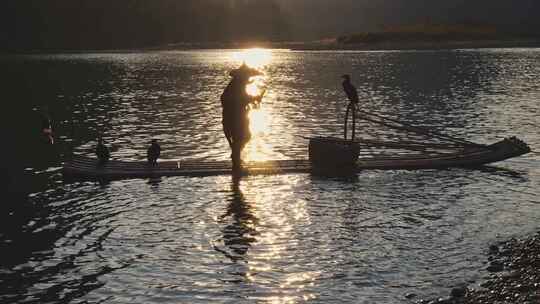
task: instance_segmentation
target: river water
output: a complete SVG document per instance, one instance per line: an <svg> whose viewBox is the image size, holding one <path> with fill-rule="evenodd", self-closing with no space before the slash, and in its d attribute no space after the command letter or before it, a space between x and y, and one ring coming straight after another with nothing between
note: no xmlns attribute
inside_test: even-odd
<svg viewBox="0 0 540 304"><path fill-rule="evenodd" d="M518 136L536 150L540 149L540 49L487 49L442 51L306 52L267 50L158 51L154 52L6 55L0 57L7 132L3 167L6 192L0 227L0 303L403 303L411 292L420 298L447 294L453 286L478 283L486 274L486 251L493 242L534 232L540 220L540 155L533 153L478 170L366 171L352 177L322 177L305 174L245 177L236 182L230 176L125 180L105 183L62 180L61 162L74 153L91 155L98 135L113 149L112 158L142 160L151 137L160 140L163 159L227 160L230 154L222 134L219 96L229 80L228 72L244 62L266 72L251 89L268 88L263 104L252 116L253 139L246 149L245 158L251 160L306 158L307 142L301 136L340 135L346 102L341 89L341 74L349 73L358 87L362 109L481 143L491 143L508 136ZM44 144L39 134L41 113L51 116L56 140L54 146ZM391 137L389 131L367 124L359 126L359 137Z"/></svg>

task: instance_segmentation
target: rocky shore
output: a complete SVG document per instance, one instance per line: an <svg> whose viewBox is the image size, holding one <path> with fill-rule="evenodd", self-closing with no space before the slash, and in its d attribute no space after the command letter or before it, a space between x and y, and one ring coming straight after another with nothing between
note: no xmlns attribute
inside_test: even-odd
<svg viewBox="0 0 540 304"><path fill-rule="evenodd" d="M540 303L540 232L524 239L512 239L489 247L489 263L487 270L491 273L488 279L480 284L480 288L470 287L452 288L450 295L446 297L432 300L420 300L415 303L422 304L532 304Z"/></svg>

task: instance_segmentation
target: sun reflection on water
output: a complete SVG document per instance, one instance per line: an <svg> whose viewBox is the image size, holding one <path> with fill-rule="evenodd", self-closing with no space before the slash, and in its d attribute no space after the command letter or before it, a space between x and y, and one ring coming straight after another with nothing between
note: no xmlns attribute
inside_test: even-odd
<svg viewBox="0 0 540 304"><path fill-rule="evenodd" d="M314 271L299 265L284 270L281 266L297 252L300 241L295 233L297 225L305 225L311 222L306 201L290 197L290 193L294 192L292 188L298 177L289 177L288 181L277 187L270 188L263 179L251 178L233 178L225 214L219 216L217 221L222 227L223 236L216 243L217 251L225 256L225 260L230 271L224 274L236 277L241 281L266 292L255 292L249 295L252 299L258 299L262 303L297 303L316 299L317 295L313 291L313 287L321 277L322 271ZM227 184L225 177L215 181L221 185ZM276 196L274 191L279 191L280 195Z"/></svg>
<svg viewBox="0 0 540 304"><path fill-rule="evenodd" d="M311 222L305 201L297 200L292 204L286 195L278 198L274 194L274 189L267 189L266 188L249 191L253 200L257 202L257 207L254 213L260 220L258 229L257 244L250 253L249 273L253 274L253 283L265 283L265 273L278 271L283 260L289 259L291 254L296 251L299 241L294 237L295 225L301 223L305 224ZM303 300L312 299L316 297L310 290L313 285L321 275L321 271L308 271L304 269L289 269L280 275L273 277L274 282L279 284L279 295L265 299L266 303L297 303ZM291 186L285 184L281 187L291 192ZM294 178L289 181L294 185Z"/></svg>
<svg viewBox="0 0 540 304"><path fill-rule="evenodd" d="M244 63L250 67L258 69L262 69L268 65L272 62L272 51L267 49L255 48L247 49L243 50L233 53L232 57L238 65Z"/></svg>
<svg viewBox="0 0 540 304"><path fill-rule="evenodd" d="M270 122L270 115L266 110L265 108L259 108L255 109L252 109L249 114L250 124L250 130L252 134L256 136L258 134L264 134L269 130Z"/></svg>

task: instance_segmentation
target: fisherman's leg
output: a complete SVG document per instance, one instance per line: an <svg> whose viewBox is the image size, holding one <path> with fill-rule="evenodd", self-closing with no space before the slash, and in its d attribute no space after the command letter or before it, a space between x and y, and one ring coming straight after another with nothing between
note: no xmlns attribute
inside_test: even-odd
<svg viewBox="0 0 540 304"><path fill-rule="evenodd" d="M244 131L240 144L240 154L244 149L245 147L251 139L251 134L249 130L249 122L248 124L245 128Z"/></svg>
<svg viewBox="0 0 540 304"><path fill-rule="evenodd" d="M224 133L227 141L229 145L229 147L231 150L232 152L233 148L234 144L233 138L230 133L231 132L229 132L225 130L224 129ZM231 156L230 154L231 160L233 157L233 153L231 153Z"/></svg>
<svg viewBox="0 0 540 304"><path fill-rule="evenodd" d="M241 148L238 142L233 141L232 152L231 157L232 161L233 169L239 169L241 164L241 160L240 156L241 152Z"/></svg>
<svg viewBox="0 0 540 304"><path fill-rule="evenodd" d="M226 132L226 130L224 133L226 138L229 145L229 147L233 148L232 147L232 135L231 137L230 132Z"/></svg>
<svg viewBox="0 0 540 304"><path fill-rule="evenodd" d="M223 127L223 131L230 148L232 149L232 133L230 123L224 122L222 122Z"/></svg>

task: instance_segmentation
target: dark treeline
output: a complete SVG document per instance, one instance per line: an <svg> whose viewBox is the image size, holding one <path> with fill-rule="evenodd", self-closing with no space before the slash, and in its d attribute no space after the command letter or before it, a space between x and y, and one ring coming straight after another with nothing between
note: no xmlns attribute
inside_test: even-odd
<svg viewBox="0 0 540 304"><path fill-rule="evenodd" d="M487 27L496 28L498 32L504 34L517 35L540 36L540 0L534 0L400 0L276 0L291 17L291 27L295 37L301 37L305 39L313 39L328 38L356 33L386 31L389 27L394 28L428 23L450 25L470 25L474 27Z"/></svg>
<svg viewBox="0 0 540 304"><path fill-rule="evenodd" d="M390 28L421 24L466 25L495 28L501 34L540 36L540 0L448 0L444 1L416 0L192 0L1 0L0 5L0 44L2 49L82 49L138 48L186 42L217 43L257 41L313 40L367 32L383 32Z"/></svg>
<svg viewBox="0 0 540 304"><path fill-rule="evenodd" d="M0 15L2 31L0 42L4 49L96 49L145 47L182 42L219 42L266 41L287 40L289 33L286 18L278 5L272 0L85 0L4 0L1 5Z"/></svg>

